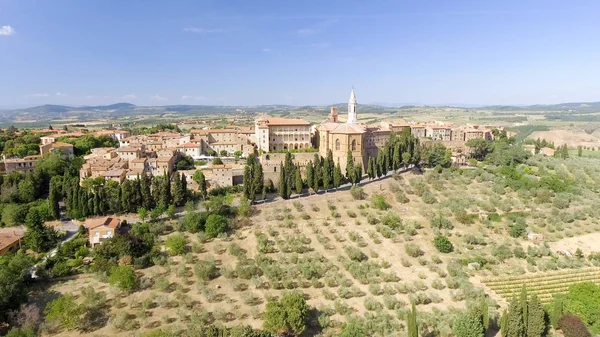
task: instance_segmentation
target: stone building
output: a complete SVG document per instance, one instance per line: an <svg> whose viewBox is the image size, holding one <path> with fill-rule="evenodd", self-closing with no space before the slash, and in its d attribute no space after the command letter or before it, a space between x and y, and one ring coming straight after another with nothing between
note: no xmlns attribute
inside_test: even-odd
<svg viewBox="0 0 600 337"><path fill-rule="evenodd" d="M72 159L74 155L73 145L67 143L54 141L49 143L47 139L44 144L44 140L39 147L40 149L40 153L42 156L46 155L50 153L55 153L66 159Z"/></svg>
<svg viewBox="0 0 600 337"><path fill-rule="evenodd" d="M8 158L4 157L4 161L5 169L6 174L9 174L13 172L26 173L31 173L34 171L35 163L42 157L39 155L34 155L30 156L27 156L23 158Z"/></svg>
<svg viewBox="0 0 600 337"><path fill-rule="evenodd" d="M311 137L312 136L310 123L302 119L293 119L269 117L257 119L255 127L255 137L258 149L267 152L271 151L292 150L303 150L312 148Z"/></svg>
<svg viewBox="0 0 600 337"><path fill-rule="evenodd" d="M329 119L317 126L316 131L315 139L317 147L321 156L326 157L328 150L332 151L334 161L337 165L339 161L343 173L346 168L348 150L351 152L355 163L360 163L365 168L367 161L367 144L365 144L366 134L368 130L370 134L368 138L373 139L373 135L374 129L369 129L358 123L357 112L357 102L354 88L351 93L348 105L347 120L344 124L338 120L338 113L335 107L331 109Z"/></svg>

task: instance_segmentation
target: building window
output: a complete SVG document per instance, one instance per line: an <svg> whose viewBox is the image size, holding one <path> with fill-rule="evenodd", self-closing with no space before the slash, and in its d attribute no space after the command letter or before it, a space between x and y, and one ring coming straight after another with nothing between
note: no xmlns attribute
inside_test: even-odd
<svg viewBox="0 0 600 337"><path fill-rule="evenodd" d="M338 151L340 150L340 140L338 139L336 139L335 144L335 150Z"/></svg>
<svg viewBox="0 0 600 337"><path fill-rule="evenodd" d="M356 151L356 140L352 140L351 146L351 150L354 151Z"/></svg>

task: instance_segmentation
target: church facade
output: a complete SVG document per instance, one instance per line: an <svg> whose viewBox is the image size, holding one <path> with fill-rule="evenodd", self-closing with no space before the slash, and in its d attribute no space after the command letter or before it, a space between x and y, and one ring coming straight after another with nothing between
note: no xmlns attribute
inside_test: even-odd
<svg viewBox="0 0 600 337"><path fill-rule="evenodd" d="M349 150L352 154L355 164L360 163L365 171L368 162L368 158L377 156L378 151L384 147L388 140L391 133L401 131L406 129L410 130L410 126L404 122L382 122L377 124L365 125L358 122L358 105L354 89L352 89L348 105L347 117L345 122L340 122L337 107L332 107L330 114L328 119L317 126L315 130L315 145L319 150L321 156L326 157L328 150L332 151L334 162L339 162L343 173L345 172L348 152Z"/></svg>

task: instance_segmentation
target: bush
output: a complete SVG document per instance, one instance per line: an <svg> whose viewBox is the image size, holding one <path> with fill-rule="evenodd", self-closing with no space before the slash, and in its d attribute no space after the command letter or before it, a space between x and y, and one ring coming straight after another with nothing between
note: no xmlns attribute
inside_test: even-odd
<svg viewBox="0 0 600 337"><path fill-rule="evenodd" d="M73 296L67 295L58 298L49 303L45 308L44 313L46 316L46 321L57 328L63 328L67 330L72 330L76 329L79 323L82 312L81 307L76 304Z"/></svg>
<svg viewBox="0 0 600 337"><path fill-rule="evenodd" d="M409 202L410 200L408 199L403 191L399 191L395 193L395 198L397 202L404 204Z"/></svg>
<svg viewBox="0 0 600 337"><path fill-rule="evenodd" d="M228 228L228 224L227 219L223 216L216 214L212 214L207 217L205 228L205 233L207 236L212 238L216 237L221 233L227 232Z"/></svg>
<svg viewBox="0 0 600 337"><path fill-rule="evenodd" d="M409 256L414 257L416 257L415 258L423 255L425 253L416 245L411 243L407 243L404 245L405 251Z"/></svg>
<svg viewBox="0 0 600 337"><path fill-rule="evenodd" d="M217 268L214 260L202 260L196 263L194 267L194 272L197 278L201 280L208 281L217 277L218 275Z"/></svg>
<svg viewBox="0 0 600 337"><path fill-rule="evenodd" d="M422 200L427 204L433 204L437 202L437 200L434 195L430 191L426 190L422 195Z"/></svg>
<svg viewBox="0 0 600 337"><path fill-rule="evenodd" d="M351 187L350 192L354 200L364 200L366 196L366 195L361 187L355 185Z"/></svg>
<svg viewBox="0 0 600 337"><path fill-rule="evenodd" d="M453 327L453 332L456 337L484 337L484 328L481 319L471 314L461 314L455 321Z"/></svg>
<svg viewBox="0 0 600 337"><path fill-rule="evenodd" d="M137 286L137 277L134 270L131 266L118 266L112 268L110 272L109 281L110 284L124 291L130 291L134 290Z"/></svg>
<svg viewBox="0 0 600 337"><path fill-rule="evenodd" d="M574 315L570 314L565 314L559 319L558 324L559 328L561 329L565 337L590 337L591 335L587 328L583 322L580 318Z"/></svg>
<svg viewBox="0 0 600 337"><path fill-rule="evenodd" d="M438 250L439 252L444 253L449 253L453 251L453 245L447 237L440 235L439 235L434 238L434 245Z"/></svg>
<svg viewBox="0 0 600 337"><path fill-rule="evenodd" d="M36 331L30 328L13 328L4 336L7 337L35 337L37 336Z"/></svg>
<svg viewBox="0 0 600 337"><path fill-rule="evenodd" d="M371 197L371 204L373 208L381 210L386 210L390 208L390 206L387 202L384 196L380 194L373 194Z"/></svg>
<svg viewBox="0 0 600 337"><path fill-rule="evenodd" d="M381 223L386 226L390 227L392 229L396 229L400 227L402 223L402 221L399 216L393 213L389 212L388 213L384 215L381 219Z"/></svg>
<svg viewBox="0 0 600 337"><path fill-rule="evenodd" d="M184 235L180 234L176 234L169 236L166 240L165 245L168 250L170 255L181 255L185 253L186 251L186 239Z"/></svg>
<svg viewBox="0 0 600 337"><path fill-rule="evenodd" d="M360 262L368 260L368 257L359 249L355 247L347 246L346 245L345 250L347 254L352 261L355 261Z"/></svg>
<svg viewBox="0 0 600 337"><path fill-rule="evenodd" d="M306 329L308 319L309 309L303 293L290 293L283 296L280 301L275 301L267 303L264 314L264 329L274 334L291 333L298 335L302 334Z"/></svg>

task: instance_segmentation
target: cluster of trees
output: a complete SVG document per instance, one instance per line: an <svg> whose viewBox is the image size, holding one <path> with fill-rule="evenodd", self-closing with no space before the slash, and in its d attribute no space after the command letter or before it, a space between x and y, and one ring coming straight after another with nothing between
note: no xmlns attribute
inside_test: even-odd
<svg viewBox="0 0 600 337"><path fill-rule="evenodd" d="M600 334L600 285L588 282L571 285L568 293L562 296L556 296L550 310L550 322L555 329L561 329L566 337L585 337L590 336L589 330L595 334Z"/></svg>
<svg viewBox="0 0 600 337"><path fill-rule="evenodd" d="M457 317L453 324L453 332L456 337L484 337L489 327L490 320L489 317L489 307L486 298L481 298L479 301L469 305L469 310Z"/></svg>
<svg viewBox="0 0 600 337"><path fill-rule="evenodd" d="M120 184L114 181L105 181L101 178L84 180L79 186L79 178L66 175L53 177L50 183L49 199L53 212L57 212L59 200L64 197L67 215L73 218L82 218L93 215L101 215L113 213L132 212L137 212L140 207L149 210L159 207L165 209L170 205L183 206L190 196L187 186L187 180L185 175L174 172L171 176L167 175L151 177L147 175L142 175L133 180L125 180Z"/></svg>
<svg viewBox="0 0 600 337"><path fill-rule="evenodd" d="M16 133L17 129L11 126L4 131L0 131L0 151L8 157L22 157L30 155L35 155L39 154L40 135L41 134L26 130L22 130L19 134Z"/></svg>
<svg viewBox="0 0 600 337"><path fill-rule="evenodd" d="M558 147L555 152L554 156L562 159L566 159L569 158L569 154L567 144L565 144L563 145ZM579 156L581 156L580 154Z"/></svg>
<svg viewBox="0 0 600 337"><path fill-rule="evenodd" d="M262 164L258 162L253 154L251 154L247 158L243 176L243 194L245 198L251 201L254 201L257 193L262 193L262 199L266 199L266 195L267 191L264 182L264 176Z"/></svg>
<svg viewBox="0 0 600 337"><path fill-rule="evenodd" d="M61 137L57 140L67 143L72 144L75 156L82 156L90 153L92 148L109 147L117 147L119 143L117 140L107 135L101 135L97 137L91 134L87 134L77 138Z"/></svg>
<svg viewBox="0 0 600 337"><path fill-rule="evenodd" d="M509 304L509 308L504 310L500 321L502 337L537 337L546 336L547 332L547 315L537 295L528 296L527 291L524 285L520 297L513 297Z"/></svg>

